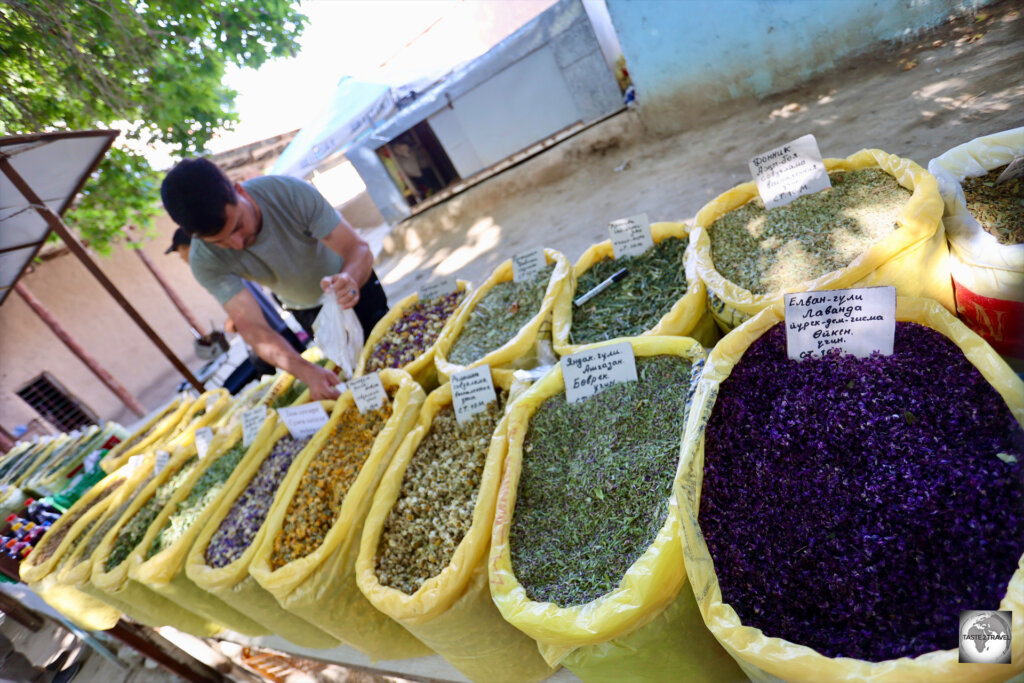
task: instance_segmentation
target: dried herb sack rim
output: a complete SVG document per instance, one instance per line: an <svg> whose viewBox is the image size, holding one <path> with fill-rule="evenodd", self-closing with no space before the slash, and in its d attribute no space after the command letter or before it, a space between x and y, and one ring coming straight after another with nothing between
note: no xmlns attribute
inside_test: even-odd
<svg viewBox="0 0 1024 683"><path fill-rule="evenodd" d="M387 333L405 314L406 310L419 302L419 292L414 292L403 299L392 307L385 316L376 323L363 347L354 376L362 376L371 355L376 346ZM434 365L434 356L437 343L446 330L451 326L458 317L459 310L469 299L465 298L456 308L448 319L434 343L413 360L400 368L408 373L423 386L424 382L420 380L427 369ZM457 280L457 291L471 293L472 289L471 283L464 280Z"/></svg>
<svg viewBox="0 0 1024 683"><path fill-rule="evenodd" d="M496 284L513 281L513 267L511 258L499 265L483 284L463 303L439 337L435 345L435 365L442 382L446 382L451 375L462 370L486 364L494 368L506 366L528 355L532 350L542 326L549 319L555 301L562 289L568 285L572 270L567 258L560 252L552 249L544 249L547 265L554 265L539 311L519 331L515 336L499 348L493 350L464 367L448 361L448 355L477 304L486 296Z"/></svg>
<svg viewBox="0 0 1024 683"><path fill-rule="evenodd" d="M703 339L704 319L707 312L706 287L698 276L692 254L692 250L689 246L686 251L685 268L687 291L662 318L651 328L645 331L642 336L675 335L693 337L712 346L717 337ZM611 239L590 246L573 265L573 275L568 285L562 289L554 303L552 332L554 349L560 355L571 354L586 346L582 344L571 344L569 340L573 316L573 300L584 292L576 290L579 277L590 270L597 262L615 258ZM670 237L684 239L690 237L690 228L686 224L677 222L657 222L650 225L655 245Z"/></svg>
<svg viewBox="0 0 1024 683"><path fill-rule="evenodd" d="M111 473L125 465L131 456L148 452L158 443L170 434L194 402L192 398L185 394L180 394L161 410L142 427L124 441L114 446L100 462L101 467L105 472Z"/></svg>
<svg viewBox="0 0 1024 683"><path fill-rule="evenodd" d="M682 449L681 475L676 481L675 496L682 514L683 542L687 571L702 616L712 633L753 679L772 677L790 681L869 680L881 683L901 683L908 680L961 682L1001 680L1014 671L1001 674L986 665L959 664L956 650L935 651L915 658L870 662L844 657L829 658L810 648L780 638L766 637L760 629L743 625L733 607L724 603L713 560L699 528L698 519L700 490L704 469L704 428L712 413L719 388L751 343L785 318L782 305L769 307L722 339L709 356L695 394ZM898 297L896 320L914 322L938 331L950 339L1002 397L1019 425L1024 423L1024 384L984 341L934 301L922 298ZM1013 634L1024 633L1024 564L1019 564L1008 584L1007 592L997 609L1014 611ZM1020 662L1024 654L1024 642L1013 641L1013 662ZM951 628L955 628L957 615L950 615Z"/></svg>
<svg viewBox="0 0 1024 683"><path fill-rule="evenodd" d="M902 187L913 192L897 219L900 228L874 244L844 268L833 271L786 290L790 292L883 285L895 285L899 295L930 297L954 311L948 268L948 249L942 222L943 205L935 178L915 162L875 149L864 149L844 159L831 158L823 160L827 171L850 171L876 167L893 176ZM707 203L697 214L691 240L698 275L707 287L710 309L724 329L731 329L780 298L782 293L755 294L726 279L715 269L707 230L718 218L760 196L755 183L751 181L736 186Z"/></svg>
<svg viewBox="0 0 1024 683"><path fill-rule="evenodd" d="M384 388L392 394L391 415L376 436L371 450L345 496L339 513L320 545L310 553L273 570L271 563L275 542L285 523L285 516L307 470L337 426L356 407L351 391L347 391L335 402L328 424L317 433L296 460L279 488L277 501L267 516L263 538L249 565L249 574L287 610L376 659L388 659L429 655L431 651L389 618L367 605L356 584L354 571L364 522L379 482L404 437L414 425L426 395L409 374L401 370L387 369L379 372ZM350 607L361 602L367 607L356 611ZM350 606L349 610L339 609L339 605Z"/></svg>
<svg viewBox="0 0 1024 683"><path fill-rule="evenodd" d="M249 567L266 534L268 518L276 506L281 504L281 488L280 483L262 523L246 549L233 561L222 567L212 567L206 563L206 552L211 540L239 497L247 488L263 462L272 453L277 442L290 434L275 410L269 409L267 417L256 436L243 462L239 464L220 497L215 509L210 513L191 547L185 560L185 574L198 588L211 594L266 628L300 646L316 648L336 647L340 641L316 626L282 608L274 597L255 581L249 574ZM292 460L289 470L281 481L285 481L303 455L300 451ZM335 401L320 401L329 415L333 410Z"/></svg>
<svg viewBox="0 0 1024 683"><path fill-rule="evenodd" d="M589 603L562 608L552 603L532 601L517 579L512 565L509 538L522 466L523 448L531 417L545 400L565 390L560 363L521 396L509 410L508 451L499 492L491 541L489 569L492 598L505 619L537 641L548 664L556 664L575 648L605 642L624 635L647 623L671 603L685 584L679 510L674 500L670 501L667 518L652 544L627 571L616 589ZM684 337L651 336L628 339L636 356L678 355L698 364L704 357L703 349L697 341ZM596 348L617 342L602 342L584 348Z"/></svg>

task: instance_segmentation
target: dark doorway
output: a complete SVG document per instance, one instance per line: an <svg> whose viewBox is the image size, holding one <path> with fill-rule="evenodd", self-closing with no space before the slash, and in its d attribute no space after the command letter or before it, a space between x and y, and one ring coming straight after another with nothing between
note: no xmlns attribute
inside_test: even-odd
<svg viewBox="0 0 1024 683"><path fill-rule="evenodd" d="M423 121L397 136L376 151L382 162L410 206L414 206L431 196L439 192L460 179L447 154L428 123Z"/></svg>

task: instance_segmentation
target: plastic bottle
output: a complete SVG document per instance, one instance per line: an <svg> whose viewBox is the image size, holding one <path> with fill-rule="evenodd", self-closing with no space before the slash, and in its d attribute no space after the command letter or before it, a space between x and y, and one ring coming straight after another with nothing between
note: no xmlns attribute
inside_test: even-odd
<svg viewBox="0 0 1024 683"><path fill-rule="evenodd" d="M26 517L38 523L49 522L51 523L59 519L60 513L56 508L42 501L30 498L25 501L27 505Z"/></svg>

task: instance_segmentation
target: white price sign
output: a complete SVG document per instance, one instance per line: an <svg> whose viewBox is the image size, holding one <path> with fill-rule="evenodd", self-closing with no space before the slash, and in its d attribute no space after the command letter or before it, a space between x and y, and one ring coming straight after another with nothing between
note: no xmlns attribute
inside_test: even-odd
<svg viewBox="0 0 1024 683"><path fill-rule="evenodd" d="M154 476L159 475L166 467L170 458L170 453L163 450L161 450L156 453L154 470L153 472Z"/></svg>
<svg viewBox="0 0 1024 683"><path fill-rule="evenodd" d="M297 439L304 439L312 436L328 422L329 417L320 402L312 402L301 406L285 407L278 409L278 414L287 427L291 435Z"/></svg>
<svg viewBox="0 0 1024 683"><path fill-rule="evenodd" d="M608 226L614 254L615 259L641 255L654 246L650 223L647 214L643 213L638 215L613 221Z"/></svg>
<svg viewBox="0 0 1024 683"><path fill-rule="evenodd" d="M128 473L131 473L138 469L141 465L142 466L145 460L145 455L135 455L130 457L128 461L127 468Z"/></svg>
<svg viewBox="0 0 1024 683"><path fill-rule="evenodd" d="M546 266L546 259L543 246L535 249L515 255L512 259L513 271L513 281L517 283L530 281Z"/></svg>
<svg viewBox="0 0 1024 683"><path fill-rule="evenodd" d="M819 357L836 348L842 353L866 358L876 351L884 355L891 355L893 351L895 324L896 294L894 286L805 292L785 295L785 319L788 357L796 361Z"/></svg>
<svg viewBox="0 0 1024 683"><path fill-rule="evenodd" d="M458 287L456 278L450 277L435 281L429 285L425 286L419 293L419 300L423 303L457 291Z"/></svg>
<svg viewBox="0 0 1024 683"><path fill-rule="evenodd" d="M573 404L594 395L609 386L619 383L637 380L634 350L629 342L622 342L579 352L562 358L561 363L567 401Z"/></svg>
<svg viewBox="0 0 1024 683"><path fill-rule="evenodd" d="M374 372L360 377L350 379L347 386L351 391L357 407L360 413L365 413L379 408L387 403L387 395L378 373Z"/></svg>
<svg viewBox="0 0 1024 683"><path fill-rule="evenodd" d="M484 410L489 402L497 400L489 365L483 365L453 374L451 380L453 405L458 423L462 424L470 419L476 414Z"/></svg>
<svg viewBox="0 0 1024 683"><path fill-rule="evenodd" d="M219 394L212 394L208 395L205 401L205 411L208 413L213 410L214 407L219 399Z"/></svg>
<svg viewBox="0 0 1024 683"><path fill-rule="evenodd" d="M809 134L787 144L754 157L749 162L750 170L766 208L770 209L785 205L801 196L814 193L831 187L831 183L824 165L815 137Z"/></svg>
<svg viewBox="0 0 1024 683"><path fill-rule="evenodd" d="M264 403L242 413L241 419L243 431L243 445L247 447L253 442L265 420L267 415L267 407Z"/></svg>
<svg viewBox="0 0 1024 683"><path fill-rule="evenodd" d="M200 460L204 459L208 452L210 444L213 438L213 430L209 427L204 427L196 430L194 439L197 453Z"/></svg>

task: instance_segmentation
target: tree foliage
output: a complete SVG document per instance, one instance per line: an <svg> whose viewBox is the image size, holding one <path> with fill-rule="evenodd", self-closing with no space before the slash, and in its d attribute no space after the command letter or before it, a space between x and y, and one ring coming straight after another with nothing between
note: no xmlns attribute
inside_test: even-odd
<svg viewBox="0 0 1024 683"><path fill-rule="evenodd" d="M272 58L295 55L306 18L298 12L296 0L54 0L3 0L0 4L0 135L113 127L124 131L65 218L91 246L106 254L129 224L148 230L159 207L159 175L138 151L151 143L165 143L178 155L200 154L217 129L228 128L238 119L232 108L236 93L222 83L226 65L255 68Z"/></svg>

